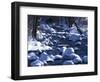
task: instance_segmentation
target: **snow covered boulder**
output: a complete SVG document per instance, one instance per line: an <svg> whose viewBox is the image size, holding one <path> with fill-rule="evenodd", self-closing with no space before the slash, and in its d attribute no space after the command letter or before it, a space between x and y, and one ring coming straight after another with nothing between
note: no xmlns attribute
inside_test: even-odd
<svg viewBox="0 0 100 82"><path fill-rule="evenodd" d="M52 33L56 33L56 30L51 27L47 24L46 23L45 28L46 32Z"/></svg>
<svg viewBox="0 0 100 82"><path fill-rule="evenodd" d="M51 54L48 56L53 59L55 59L55 56Z"/></svg>
<svg viewBox="0 0 100 82"><path fill-rule="evenodd" d="M63 65L73 65L75 63L71 60L67 60L63 62Z"/></svg>
<svg viewBox="0 0 100 82"><path fill-rule="evenodd" d="M79 33L76 26L72 26L69 30L70 34L72 33L76 33L79 34Z"/></svg>
<svg viewBox="0 0 100 82"><path fill-rule="evenodd" d="M55 55L55 59L62 59L62 56L60 55Z"/></svg>
<svg viewBox="0 0 100 82"><path fill-rule="evenodd" d="M54 65L54 62L55 56L51 54L49 54L48 58L46 62L47 62L47 65Z"/></svg>
<svg viewBox="0 0 100 82"><path fill-rule="evenodd" d="M49 29L51 33L56 33L56 30L52 28Z"/></svg>
<svg viewBox="0 0 100 82"><path fill-rule="evenodd" d="M31 65L32 66L43 66L45 64L43 62L38 59L37 60L32 62Z"/></svg>
<svg viewBox="0 0 100 82"><path fill-rule="evenodd" d="M82 63L82 59L78 56L74 58L73 61L75 64L81 64Z"/></svg>
<svg viewBox="0 0 100 82"><path fill-rule="evenodd" d="M40 56L40 60L45 63L47 63L47 61L52 61L53 62L54 61L52 57L51 57L45 52L43 52Z"/></svg>
<svg viewBox="0 0 100 82"><path fill-rule="evenodd" d="M69 48L63 47L63 51L62 55L64 56L68 56L73 53L74 53L74 49L71 47Z"/></svg>
<svg viewBox="0 0 100 82"><path fill-rule="evenodd" d="M45 50L49 50L53 49L49 46L45 46L47 45L41 43L41 42L35 40L33 41L29 41L28 44L28 51L34 51L41 50L39 51Z"/></svg>
<svg viewBox="0 0 100 82"><path fill-rule="evenodd" d="M74 26L70 28L69 35L69 40L72 40L74 42L78 40L81 40L81 36L79 32L78 31L76 26Z"/></svg>
<svg viewBox="0 0 100 82"><path fill-rule="evenodd" d="M34 52L30 52L28 55L28 60L30 61L34 61L40 58L37 56L36 55Z"/></svg>
<svg viewBox="0 0 100 82"><path fill-rule="evenodd" d="M61 47L63 48L58 48L59 51L63 53L64 53L67 48L68 47Z"/></svg>

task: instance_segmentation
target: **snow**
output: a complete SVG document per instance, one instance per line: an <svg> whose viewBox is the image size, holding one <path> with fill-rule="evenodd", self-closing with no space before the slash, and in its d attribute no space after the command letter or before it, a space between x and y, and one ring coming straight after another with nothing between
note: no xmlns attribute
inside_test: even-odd
<svg viewBox="0 0 100 82"><path fill-rule="evenodd" d="M73 62L76 64L82 63L82 59L79 57L77 57L73 59Z"/></svg>
<svg viewBox="0 0 100 82"><path fill-rule="evenodd" d="M43 52L40 57L40 60L43 62L50 61L54 61L53 58L52 58L45 52Z"/></svg>
<svg viewBox="0 0 100 82"><path fill-rule="evenodd" d="M38 55L37 57L36 54L33 52L32 52L28 54L28 60L34 60L39 59Z"/></svg>
<svg viewBox="0 0 100 82"><path fill-rule="evenodd" d="M68 33L73 34L71 33L79 34L78 30L77 32L77 27L76 26L72 26L69 30L70 32Z"/></svg>
<svg viewBox="0 0 100 82"><path fill-rule="evenodd" d="M45 64L43 62L37 59L37 60L31 63L31 66L43 66Z"/></svg>
<svg viewBox="0 0 100 82"><path fill-rule="evenodd" d="M45 46L47 45L40 43L42 42L36 41L29 41L28 44L28 51L32 51L41 50L39 51L46 50L51 50L53 49L49 46Z"/></svg>
<svg viewBox="0 0 100 82"><path fill-rule="evenodd" d="M62 56L60 55L55 55L55 59L62 59Z"/></svg>

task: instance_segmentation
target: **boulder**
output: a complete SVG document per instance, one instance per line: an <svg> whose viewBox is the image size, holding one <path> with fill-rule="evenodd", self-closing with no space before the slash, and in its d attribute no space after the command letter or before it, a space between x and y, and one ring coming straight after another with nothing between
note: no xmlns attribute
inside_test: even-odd
<svg viewBox="0 0 100 82"><path fill-rule="evenodd" d="M82 60L79 56L73 59L74 64L81 64L82 62Z"/></svg>
<svg viewBox="0 0 100 82"><path fill-rule="evenodd" d="M67 60L63 62L63 65L74 65L74 62L71 60Z"/></svg>
<svg viewBox="0 0 100 82"><path fill-rule="evenodd" d="M71 33L70 35L69 33L69 40L74 41L72 42L78 41L82 39L80 35L80 34L75 33Z"/></svg>
<svg viewBox="0 0 100 82"><path fill-rule="evenodd" d="M28 60L30 61L34 61L40 58L37 56L36 55L34 52L30 52L28 55Z"/></svg>
<svg viewBox="0 0 100 82"><path fill-rule="evenodd" d="M38 59L34 61L31 63L31 66L43 66L45 64L43 62Z"/></svg>
<svg viewBox="0 0 100 82"><path fill-rule="evenodd" d="M65 60L73 60L75 58L80 58L80 56L74 53L66 55L63 56L64 61Z"/></svg>
<svg viewBox="0 0 100 82"><path fill-rule="evenodd" d="M85 56L81 59L83 59L83 63L86 64L88 63L88 56Z"/></svg>
<svg viewBox="0 0 100 82"><path fill-rule="evenodd" d="M71 47L69 48L64 48L63 51L62 55L65 56L65 55L69 56L70 54L74 53L74 49Z"/></svg>
<svg viewBox="0 0 100 82"><path fill-rule="evenodd" d="M52 61L53 63L54 59L53 58L49 56L46 52L43 52L40 56L40 60L45 63L48 61Z"/></svg>
<svg viewBox="0 0 100 82"><path fill-rule="evenodd" d="M62 65L63 59L61 58L64 58L60 55L56 55L54 60L54 64L57 65Z"/></svg>

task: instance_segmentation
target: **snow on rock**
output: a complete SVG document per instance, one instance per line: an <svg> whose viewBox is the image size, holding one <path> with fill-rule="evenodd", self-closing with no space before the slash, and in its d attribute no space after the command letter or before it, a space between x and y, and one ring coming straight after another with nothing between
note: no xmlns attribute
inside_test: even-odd
<svg viewBox="0 0 100 82"><path fill-rule="evenodd" d="M40 27L42 30L50 33L56 33L56 30L52 28L47 24L43 25L45 24L41 24Z"/></svg>
<svg viewBox="0 0 100 82"><path fill-rule="evenodd" d="M51 33L56 33L56 31L52 28L49 29Z"/></svg>
<svg viewBox="0 0 100 82"><path fill-rule="evenodd" d="M31 66L43 66L45 64L43 62L38 59L35 61L31 62Z"/></svg>
<svg viewBox="0 0 100 82"><path fill-rule="evenodd" d="M73 53L74 53L74 49L72 47L70 48L64 48L62 56L63 55L64 57L64 55L68 55L67 56Z"/></svg>
<svg viewBox="0 0 100 82"><path fill-rule="evenodd" d="M62 65L63 59L61 58L64 58L60 55L56 55L54 60L54 64L57 65Z"/></svg>
<svg viewBox="0 0 100 82"><path fill-rule="evenodd" d="M38 41L29 41L28 44L28 51L32 51L41 50L39 51L46 50L51 50L52 48L48 46L47 46L44 44L42 44Z"/></svg>
<svg viewBox="0 0 100 82"><path fill-rule="evenodd" d="M63 48L59 48L60 52L64 53L67 48L68 47L61 47Z"/></svg>
<svg viewBox="0 0 100 82"><path fill-rule="evenodd" d="M75 43L75 46L79 46L83 44L79 41Z"/></svg>
<svg viewBox="0 0 100 82"><path fill-rule="evenodd" d="M73 62L76 64L81 64L82 63L82 59L79 57L77 57L73 59Z"/></svg>
<svg viewBox="0 0 100 82"><path fill-rule="evenodd" d="M32 52L28 54L28 60L32 60L33 61L40 58L37 56L35 56L37 55L33 52Z"/></svg>
<svg viewBox="0 0 100 82"><path fill-rule="evenodd" d="M53 59L55 59L55 56L51 54L48 56Z"/></svg>
<svg viewBox="0 0 100 82"><path fill-rule="evenodd" d="M46 45L47 45L51 42L50 41L47 37L42 43Z"/></svg>
<svg viewBox="0 0 100 82"><path fill-rule="evenodd" d="M69 40L71 40L75 42L75 41L80 40L81 40L81 36L76 27L77 26L74 26L70 28L69 36Z"/></svg>
<svg viewBox="0 0 100 82"><path fill-rule="evenodd" d="M64 58L60 55L55 55L55 59L61 59Z"/></svg>
<svg viewBox="0 0 100 82"><path fill-rule="evenodd" d="M70 34L73 33L79 34L79 33L76 26L72 26L69 30Z"/></svg>
<svg viewBox="0 0 100 82"><path fill-rule="evenodd" d="M51 57L45 52L43 52L40 56L40 60L45 63L45 62L50 61L54 61L52 57Z"/></svg>

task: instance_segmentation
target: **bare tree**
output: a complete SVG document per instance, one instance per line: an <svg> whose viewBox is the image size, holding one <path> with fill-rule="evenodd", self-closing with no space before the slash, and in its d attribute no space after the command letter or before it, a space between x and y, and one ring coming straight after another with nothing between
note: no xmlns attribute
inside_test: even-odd
<svg viewBox="0 0 100 82"><path fill-rule="evenodd" d="M34 38L36 38L37 29L38 25L39 16L34 16L33 23L32 36Z"/></svg>

